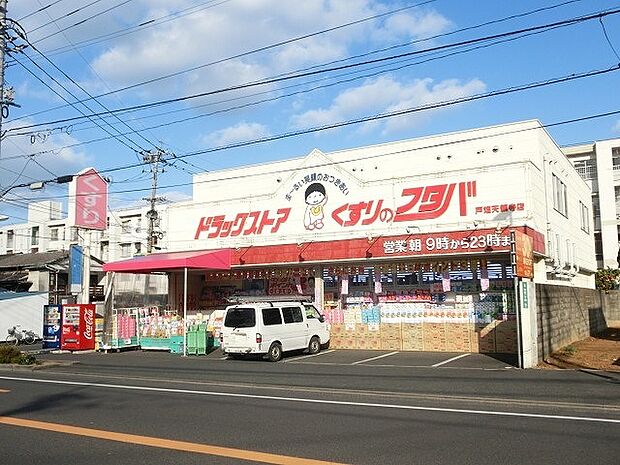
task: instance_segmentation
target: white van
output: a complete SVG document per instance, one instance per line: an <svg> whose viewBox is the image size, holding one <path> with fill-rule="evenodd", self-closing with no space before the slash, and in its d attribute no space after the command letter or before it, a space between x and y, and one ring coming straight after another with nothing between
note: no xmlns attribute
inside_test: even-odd
<svg viewBox="0 0 620 465"><path fill-rule="evenodd" d="M279 361L282 357L283 352L294 350L306 349L311 354L317 353L323 348L328 347L330 336L324 318L313 304L297 301L266 301L262 302L241 303L227 307L223 325L220 334L221 350L232 357L253 354L265 354L270 361Z"/></svg>

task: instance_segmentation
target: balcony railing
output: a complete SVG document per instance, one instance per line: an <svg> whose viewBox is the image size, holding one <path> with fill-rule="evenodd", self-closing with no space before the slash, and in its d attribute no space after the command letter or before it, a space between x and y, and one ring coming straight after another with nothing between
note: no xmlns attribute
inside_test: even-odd
<svg viewBox="0 0 620 465"><path fill-rule="evenodd" d="M597 174L597 171L595 166L578 166L580 167L576 167L576 170L581 177L585 180L588 180L595 179Z"/></svg>

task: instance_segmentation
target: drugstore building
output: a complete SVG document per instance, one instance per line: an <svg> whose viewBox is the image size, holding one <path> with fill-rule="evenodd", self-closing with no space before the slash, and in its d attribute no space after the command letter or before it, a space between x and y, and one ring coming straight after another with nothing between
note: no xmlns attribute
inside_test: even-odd
<svg viewBox="0 0 620 465"><path fill-rule="evenodd" d="M189 313L205 315L226 305L226 298L237 295L310 295L322 309L331 325L332 348L516 353L519 347L524 367L536 363L535 283L594 287L595 262L590 190L538 120L326 153L316 150L300 158L195 175L192 200L169 206L167 221L169 251L230 250L229 270L189 270L187 304ZM172 272L169 281L170 306L182 307L184 280L181 272Z"/></svg>

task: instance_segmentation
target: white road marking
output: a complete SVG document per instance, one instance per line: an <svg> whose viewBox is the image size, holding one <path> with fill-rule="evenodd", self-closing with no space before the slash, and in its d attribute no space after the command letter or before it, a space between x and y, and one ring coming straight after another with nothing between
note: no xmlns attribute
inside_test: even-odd
<svg viewBox="0 0 620 465"><path fill-rule="evenodd" d="M288 363L295 362L299 360L305 359L318 356L323 355L330 353L335 352L335 348L330 350L322 351L318 353L296 357L284 360L284 362Z"/></svg>
<svg viewBox="0 0 620 465"><path fill-rule="evenodd" d="M358 361L351 363L351 365L355 365L367 362L384 358L389 356L394 355L399 353L398 351L394 351L394 352L389 353L374 357Z"/></svg>
<svg viewBox="0 0 620 465"><path fill-rule="evenodd" d="M434 367L438 367L447 364L451 362L468 356L472 354L468 353L465 353L467 354L462 354L458 356L448 359L433 365L430 366Z"/></svg>
<svg viewBox="0 0 620 465"><path fill-rule="evenodd" d="M428 407L408 405L328 400L247 394L168 388L109 384L72 381L54 380L0 376L4 380L36 383L78 386L137 391L159 392L183 394L188 394L219 397L241 398L300 403L332 405L403 410L479 415L515 417L541 419L560 420L620 424L620 419L558 415L552 415L499 411L492 411L435 407Z"/></svg>

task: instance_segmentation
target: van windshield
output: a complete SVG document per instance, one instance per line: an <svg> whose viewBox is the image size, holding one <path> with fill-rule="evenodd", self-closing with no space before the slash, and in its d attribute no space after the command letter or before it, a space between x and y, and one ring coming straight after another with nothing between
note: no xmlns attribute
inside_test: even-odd
<svg viewBox="0 0 620 465"><path fill-rule="evenodd" d="M224 327L235 328L249 328L255 326L255 312L254 308L233 308L228 310L226 316L224 323Z"/></svg>

